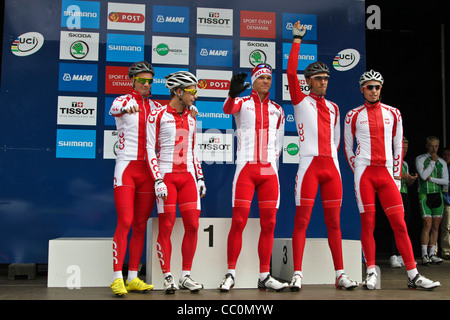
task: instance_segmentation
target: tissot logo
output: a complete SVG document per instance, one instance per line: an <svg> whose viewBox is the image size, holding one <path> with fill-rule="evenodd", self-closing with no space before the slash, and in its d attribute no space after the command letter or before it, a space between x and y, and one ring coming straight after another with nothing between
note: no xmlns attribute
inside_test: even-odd
<svg viewBox="0 0 450 320"><path fill-rule="evenodd" d="M231 9L202 8L197 8L197 33L200 34L232 35L233 33L233 10Z"/></svg>

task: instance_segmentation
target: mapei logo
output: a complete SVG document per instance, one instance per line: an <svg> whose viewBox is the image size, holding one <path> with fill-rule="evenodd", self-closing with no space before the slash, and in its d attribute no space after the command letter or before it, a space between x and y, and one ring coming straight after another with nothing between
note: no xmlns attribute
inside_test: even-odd
<svg viewBox="0 0 450 320"><path fill-rule="evenodd" d="M224 39L216 40L218 39L211 39L197 38L197 65L221 66L232 67L232 40Z"/></svg>
<svg viewBox="0 0 450 320"><path fill-rule="evenodd" d="M220 56L225 57L227 56L229 51L227 50L215 50L211 49L209 50L205 48L201 48L200 53L200 55L205 57L210 56Z"/></svg>
<svg viewBox="0 0 450 320"><path fill-rule="evenodd" d="M60 63L59 76L59 91L74 91L95 92L97 91L98 69L98 65L88 64L80 64L64 63Z"/></svg>
<svg viewBox="0 0 450 320"><path fill-rule="evenodd" d="M185 33L189 33L189 7L174 6L170 6L155 5L153 8L153 31L160 32Z"/></svg>
<svg viewBox="0 0 450 320"><path fill-rule="evenodd" d="M27 56L36 53L43 45L44 41L44 37L40 33L34 32L29 32L21 35L15 39L11 47L11 51L14 55L19 56Z"/></svg>
<svg viewBox="0 0 450 320"><path fill-rule="evenodd" d="M283 29L283 39L292 39L292 30L293 26L296 21L300 21L302 25L306 28L307 31L304 40L310 40L317 41L317 15L303 14L283 13L282 21Z"/></svg>
<svg viewBox="0 0 450 320"><path fill-rule="evenodd" d="M356 66L359 62L360 58L360 55L358 51L354 49L346 49L341 51L337 54L333 60L333 66L336 70L341 71L346 71L351 69Z"/></svg>

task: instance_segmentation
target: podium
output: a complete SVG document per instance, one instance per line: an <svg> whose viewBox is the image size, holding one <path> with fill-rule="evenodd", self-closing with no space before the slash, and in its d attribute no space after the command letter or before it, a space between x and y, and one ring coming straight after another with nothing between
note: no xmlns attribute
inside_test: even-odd
<svg viewBox="0 0 450 320"><path fill-rule="evenodd" d="M335 284L335 272L331 252L328 245L328 239L324 238L307 238L305 246L302 266L303 280L303 284ZM279 238L274 240L274 246L272 256L272 275L290 282L294 273L293 263L292 238ZM345 273L353 280L362 283L362 254L360 241L356 240L342 240L342 245L344 268Z"/></svg>
<svg viewBox="0 0 450 320"><path fill-rule="evenodd" d="M200 218L199 223L197 249L195 254L191 271L191 275L194 280L203 284L205 289L216 289L222 280L227 271L227 239L231 224L231 218ZM255 218L249 218L243 233L242 248L236 267L235 288L257 288L257 283L259 275L259 261L257 248L260 231L259 219ZM148 220L147 233L147 245L146 282L154 285L154 290L163 289L163 277L156 247L158 232L158 218L152 218ZM177 284L180 276L182 263L181 246L184 230L181 218L177 218L172 233L172 245L171 272Z"/></svg>

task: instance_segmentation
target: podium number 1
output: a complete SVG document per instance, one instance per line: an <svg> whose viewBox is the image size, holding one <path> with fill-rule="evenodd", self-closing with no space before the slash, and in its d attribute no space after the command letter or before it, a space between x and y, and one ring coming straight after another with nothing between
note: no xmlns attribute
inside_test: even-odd
<svg viewBox="0 0 450 320"><path fill-rule="evenodd" d="M204 230L202 231L210 233L209 234L209 247L213 247L213 239L214 227L213 225L209 225L209 227L204 229Z"/></svg>

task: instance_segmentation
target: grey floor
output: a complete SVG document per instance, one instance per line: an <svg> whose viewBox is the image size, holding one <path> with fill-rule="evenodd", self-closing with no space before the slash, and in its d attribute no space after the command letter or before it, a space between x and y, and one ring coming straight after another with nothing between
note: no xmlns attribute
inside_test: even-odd
<svg viewBox="0 0 450 320"><path fill-rule="evenodd" d="M0 272L0 301L13 300L126 300L173 301L219 301L217 302L244 300L269 300L274 301L309 300L432 300L450 300L450 261L446 260L440 265L423 266L418 264L419 272L430 279L441 282L442 286L431 291L423 290L412 290L407 288L406 281L406 272L404 268L391 268L387 261L378 262L381 270L381 290L367 290L359 287L351 291L335 289L334 285L305 285L300 292L265 292L254 289L235 289L227 293L221 293L217 290L203 290L196 294L180 290L172 295L166 295L158 289L145 294L139 293L128 293L125 297L119 298L114 296L109 288L84 288L78 289L56 288L47 288L46 272L38 272L36 279L30 280L19 277L13 280L8 279L8 273Z"/></svg>

